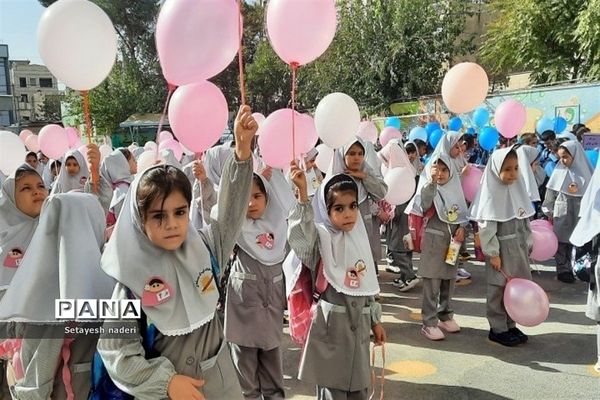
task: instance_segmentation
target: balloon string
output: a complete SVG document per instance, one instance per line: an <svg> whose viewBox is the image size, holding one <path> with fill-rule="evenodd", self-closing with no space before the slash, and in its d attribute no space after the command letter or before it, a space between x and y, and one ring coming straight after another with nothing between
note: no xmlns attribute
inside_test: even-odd
<svg viewBox="0 0 600 400"><path fill-rule="evenodd" d="M83 110L86 128L86 134L88 141L88 145L92 143L92 125L90 112L89 95L89 91L86 90L81 92L83 100ZM95 193L98 193L98 188L99 178L97 172L95 168L91 168L91 174L92 186Z"/></svg>
<svg viewBox="0 0 600 400"><path fill-rule="evenodd" d="M159 122L155 139L156 146L155 151L155 158L158 159L158 154L159 136L163 126L167 114L169 102L172 95L176 88L176 86L168 83L168 93L163 109Z"/></svg>
<svg viewBox="0 0 600 400"><path fill-rule="evenodd" d="M295 120L296 98L296 80L297 68L299 67L299 63L294 62L290 64L292 72L292 87L291 96L292 118L292 151L293 149L292 159L295 160L296 158L296 153L295 124Z"/></svg>
<svg viewBox="0 0 600 400"><path fill-rule="evenodd" d="M499 272L504 276L507 281L510 281L511 279L512 278L508 276L503 270L504 269L500 269Z"/></svg>
<svg viewBox="0 0 600 400"><path fill-rule="evenodd" d="M243 58L243 18L242 14L243 0L239 0L239 9L238 28L238 32L240 39L240 43L238 51L239 77L240 90L241 98L241 105L245 105L246 101L245 84Z"/></svg>

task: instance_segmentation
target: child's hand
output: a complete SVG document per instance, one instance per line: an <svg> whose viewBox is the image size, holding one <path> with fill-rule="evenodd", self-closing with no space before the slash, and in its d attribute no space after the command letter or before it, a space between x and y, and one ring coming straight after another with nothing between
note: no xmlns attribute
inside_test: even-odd
<svg viewBox="0 0 600 400"><path fill-rule="evenodd" d="M454 238L456 241L463 242L465 239L466 232L464 228L463 227L459 227L456 231L454 235Z"/></svg>
<svg viewBox="0 0 600 400"><path fill-rule="evenodd" d="M372 327L372 331L374 336L374 341L375 345L381 345L385 343L386 343L386 333L381 323L378 323Z"/></svg>
<svg viewBox="0 0 600 400"><path fill-rule="evenodd" d="M290 178L298 190L298 198L301 203L305 203L308 202L307 185L305 173L298 165L297 161L293 160L290 164Z"/></svg>
<svg viewBox="0 0 600 400"><path fill-rule="evenodd" d="M101 154L99 148L96 144L89 144L86 146L87 150L87 161L91 168L91 169L98 170L100 162Z"/></svg>
<svg viewBox="0 0 600 400"><path fill-rule="evenodd" d="M463 168L461 172L461 176L465 177L466 176L467 176L469 172L470 167L468 164L464 167Z"/></svg>
<svg viewBox="0 0 600 400"><path fill-rule="evenodd" d="M433 182L437 183L438 175L438 170L436 165L432 165L430 169L431 178L432 182Z"/></svg>
<svg viewBox="0 0 600 400"><path fill-rule="evenodd" d="M168 396L170 400L186 400L190 399L199 400L205 400L205 399L198 389L204 385L204 380L197 380L184 375L174 375L168 385Z"/></svg>
<svg viewBox="0 0 600 400"><path fill-rule="evenodd" d="M206 171L203 165L202 161L196 160L198 161L194 161L194 163L192 167L193 173L196 179L200 182L204 182L207 178Z"/></svg>
<svg viewBox="0 0 600 400"><path fill-rule="evenodd" d="M353 171L346 169L345 172L345 174L350 175L350 176L361 180L366 178L367 176L367 174L363 171Z"/></svg>
<svg viewBox="0 0 600 400"><path fill-rule="evenodd" d="M252 112L249 106L245 105L239 109L234 125L235 143L235 150L238 161L244 161L250 159L252 152L251 147L252 141L258 129L258 124L252 116Z"/></svg>
<svg viewBox="0 0 600 400"><path fill-rule="evenodd" d="M490 262L492 266L496 271L500 271L502 266L501 263L501 259L499 256L495 256L490 258Z"/></svg>
<svg viewBox="0 0 600 400"><path fill-rule="evenodd" d="M273 171L272 167L268 166L259 173L269 182L272 176L272 171Z"/></svg>

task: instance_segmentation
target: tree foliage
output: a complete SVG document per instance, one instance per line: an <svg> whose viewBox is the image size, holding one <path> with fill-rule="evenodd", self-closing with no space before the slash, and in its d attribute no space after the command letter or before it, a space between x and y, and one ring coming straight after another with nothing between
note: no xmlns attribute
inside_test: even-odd
<svg viewBox="0 0 600 400"><path fill-rule="evenodd" d="M595 0L496 0L489 5L495 17L489 27L481 53L482 58L492 67L492 72L521 70L532 72L531 81L539 83L568 80L589 77L597 78L600 66L598 36L600 32L600 2Z"/></svg>

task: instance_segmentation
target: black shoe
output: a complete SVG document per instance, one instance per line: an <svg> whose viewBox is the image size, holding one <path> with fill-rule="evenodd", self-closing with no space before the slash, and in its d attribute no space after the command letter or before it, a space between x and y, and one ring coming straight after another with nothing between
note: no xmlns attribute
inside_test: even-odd
<svg viewBox="0 0 600 400"><path fill-rule="evenodd" d="M528 336L525 334L519 329L515 327L511 328L510 328L508 332L512 334L518 338L521 344L523 344L527 342L528 340Z"/></svg>
<svg viewBox="0 0 600 400"><path fill-rule="evenodd" d="M575 278L571 272L562 272L557 275L557 279L562 282L567 283L573 283L575 282Z"/></svg>
<svg viewBox="0 0 600 400"><path fill-rule="evenodd" d="M497 334L490 330L488 337L491 341L498 343L505 346L512 347L521 343L518 337L514 335L509 331L502 332Z"/></svg>

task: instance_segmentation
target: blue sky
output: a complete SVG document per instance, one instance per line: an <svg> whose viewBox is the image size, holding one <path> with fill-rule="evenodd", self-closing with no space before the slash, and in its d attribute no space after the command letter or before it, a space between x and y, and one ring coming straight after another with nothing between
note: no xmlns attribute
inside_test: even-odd
<svg viewBox="0 0 600 400"><path fill-rule="evenodd" d="M41 64L42 61L38 53L36 32L38 23L45 8L36 0L0 0L0 43L9 45L9 57L13 60L29 59L34 63Z"/></svg>

